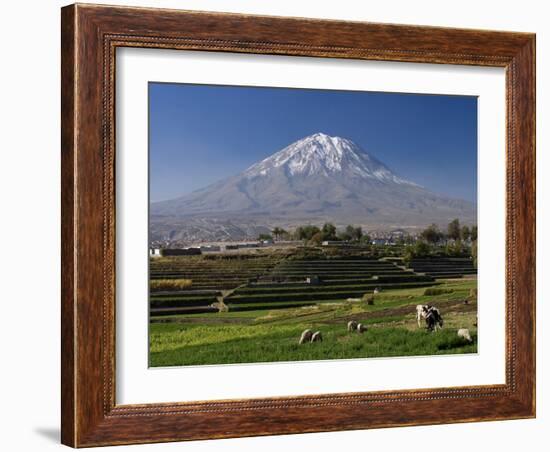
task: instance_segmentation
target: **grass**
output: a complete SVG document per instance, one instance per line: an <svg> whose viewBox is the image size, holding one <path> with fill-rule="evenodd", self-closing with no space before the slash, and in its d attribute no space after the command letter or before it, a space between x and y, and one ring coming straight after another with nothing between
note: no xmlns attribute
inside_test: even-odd
<svg viewBox="0 0 550 452"><path fill-rule="evenodd" d="M476 301L464 302L478 285L475 279L439 280L435 295L424 295L425 287L385 290L374 296L374 306L363 302L347 302L341 299L327 300L307 306L272 309L264 304L249 303L246 307L247 311L178 315L153 318L150 327L150 366L159 366L218 364L360 358L433 355L477 352ZM435 334L417 326L415 305L426 303L433 304L439 308L445 320L445 328ZM300 334L306 328L322 331L323 342L298 345ZM364 334L348 333L345 326L351 318L369 326ZM456 333L458 328L468 328L474 341L471 345L457 337Z"/></svg>
<svg viewBox="0 0 550 452"><path fill-rule="evenodd" d="M191 287L192 285L192 280L188 279L151 279L150 282L150 290L152 291L175 290L179 290Z"/></svg>
<svg viewBox="0 0 550 452"><path fill-rule="evenodd" d="M428 296L441 295L447 293L452 293L454 289L446 288L429 288L424 290L424 295Z"/></svg>
<svg viewBox="0 0 550 452"><path fill-rule="evenodd" d="M279 325L230 325L214 327L169 325L168 329L160 330L165 325L155 324L151 326L151 343L150 366L159 366L216 364L333 359L340 359L448 354L453 353L476 353L476 344L469 344L457 337L455 331L448 330L436 333L431 333L424 330L412 331L401 328L372 328L361 334L348 334L343 325L332 325L322 328L323 342L298 345L297 340L305 325L301 324Z"/></svg>

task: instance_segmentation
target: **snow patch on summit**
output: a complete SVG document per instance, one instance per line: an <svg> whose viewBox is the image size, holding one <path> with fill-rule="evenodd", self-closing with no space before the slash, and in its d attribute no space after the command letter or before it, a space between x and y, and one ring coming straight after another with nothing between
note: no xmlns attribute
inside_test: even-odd
<svg viewBox="0 0 550 452"><path fill-rule="evenodd" d="M352 141L346 138L329 136L323 133L316 133L295 142L278 152L248 168L243 174L249 178L266 176L282 167L291 176L303 175L308 176L322 175L327 176L340 173L344 176L375 179L381 182L387 183L404 184L414 186L418 185L397 176L382 163L364 151Z"/></svg>

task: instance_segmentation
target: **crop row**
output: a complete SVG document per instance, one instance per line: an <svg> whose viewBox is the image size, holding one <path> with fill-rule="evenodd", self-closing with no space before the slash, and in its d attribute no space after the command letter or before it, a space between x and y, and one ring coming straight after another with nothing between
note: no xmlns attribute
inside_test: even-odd
<svg viewBox="0 0 550 452"><path fill-rule="evenodd" d="M230 304L228 305L230 313L231 312L249 311L256 310L266 310L281 309L285 309L308 306L314 305L316 303L313 301L305 301L303 302L290 302L274 303L264 304L266 303Z"/></svg>
<svg viewBox="0 0 550 452"><path fill-rule="evenodd" d="M171 298L150 298L150 308L152 309L156 308L175 307L208 306L217 301L215 297L175 297Z"/></svg>
<svg viewBox="0 0 550 452"><path fill-rule="evenodd" d="M380 287L384 289L393 289L430 286L434 284L433 282L416 282L414 283L388 284L367 286L363 286L359 289L334 290L295 292L286 293L250 294L246 294L240 295L239 292L227 298L226 303L234 304L259 302L280 301L294 301L317 300L335 299L358 298L362 297L367 291L372 290L376 287Z"/></svg>
<svg viewBox="0 0 550 452"><path fill-rule="evenodd" d="M223 262L203 263L199 262L197 263L184 261L175 265L155 265L153 261L149 266L153 269L157 269L164 270L174 268L174 269L185 268L256 268L268 268L273 266L279 263L281 261L265 262L249 262L245 263L241 262Z"/></svg>
<svg viewBox="0 0 550 452"><path fill-rule="evenodd" d="M242 274L237 272L229 274L214 274L192 275L188 274L168 275L150 275L151 280L162 279L167 279L165 280L174 279L191 279L193 283L201 281L234 280L240 280L253 279L262 276L256 274L252 275Z"/></svg>
<svg viewBox="0 0 550 452"><path fill-rule="evenodd" d="M213 313L218 312L218 309L210 306L203 307L179 307L157 308L151 309L150 313L152 317L157 316L185 314Z"/></svg>
<svg viewBox="0 0 550 452"><path fill-rule="evenodd" d="M274 282L269 281L252 283L248 284L246 288L257 289L285 288L309 288L315 286L307 283L302 279L296 281ZM368 274L366 278L347 278L324 280L320 286L325 288L337 285L350 285L371 284L373 280ZM244 290L243 288L238 290Z"/></svg>
<svg viewBox="0 0 550 452"><path fill-rule="evenodd" d="M184 296L188 297L193 296L216 296L222 293L218 290L199 290L191 288L189 289L185 289L176 291L172 291L154 292L151 298L161 298L168 297L170 298L176 296Z"/></svg>
<svg viewBox="0 0 550 452"><path fill-rule="evenodd" d="M349 280L347 284L335 284L307 285L303 284L299 285L285 284L276 284L257 286L259 285L250 285L237 290L236 295L270 293L289 293L301 291L302 292L311 292L319 293L344 290L362 290L366 291L378 287L384 287L385 284L390 283L396 284L399 283L405 283L428 282L434 282L433 278L429 276L419 275L413 275L405 277L398 277L394 278L390 277L375 279L360 280L359 282Z"/></svg>

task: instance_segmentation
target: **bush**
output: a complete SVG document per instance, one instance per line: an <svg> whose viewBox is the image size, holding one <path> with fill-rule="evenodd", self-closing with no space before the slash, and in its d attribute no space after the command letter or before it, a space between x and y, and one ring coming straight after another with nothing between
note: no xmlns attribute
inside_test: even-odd
<svg viewBox="0 0 550 452"><path fill-rule="evenodd" d="M415 258L424 258L430 256L432 253L433 249L431 245L424 241L417 241L414 245L410 245L405 248L403 255L403 259L406 264L410 264L411 261Z"/></svg>
<svg viewBox="0 0 550 452"><path fill-rule="evenodd" d="M192 280L188 279L157 279L150 281L150 290L153 291L176 290L179 290L191 287L192 285Z"/></svg>
<svg viewBox="0 0 550 452"><path fill-rule="evenodd" d="M432 296L445 294L454 292L454 290L453 289L435 288L426 288L423 295L428 296Z"/></svg>

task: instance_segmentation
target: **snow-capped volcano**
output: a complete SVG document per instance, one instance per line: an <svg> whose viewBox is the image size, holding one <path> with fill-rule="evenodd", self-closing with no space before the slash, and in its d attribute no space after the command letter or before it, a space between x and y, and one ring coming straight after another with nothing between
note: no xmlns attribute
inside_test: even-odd
<svg viewBox="0 0 550 452"><path fill-rule="evenodd" d="M282 167L292 176L299 175L313 176L321 174L325 176L342 171L350 175L375 179L384 182L390 182L401 184L417 185L412 182L407 181L396 176L380 161L365 152L350 140L339 137L334 137L321 133L316 133L295 142L278 152L247 169L244 173L247 177L267 176L269 172Z"/></svg>
<svg viewBox="0 0 550 452"><path fill-rule="evenodd" d="M476 214L475 206L471 203L436 194L393 173L388 167L348 139L317 133L298 140L238 174L176 199L151 204L151 232L154 237L179 236L179 231L190 225L198 236L206 218L215 219L218 225L226 220L246 222L253 219L254 227L277 225L281 226L307 222L315 223L331 221L338 225L353 224L421 227L431 223L445 224L456 217L465 223L474 223ZM201 227L197 226L197 219L201 219Z"/></svg>

